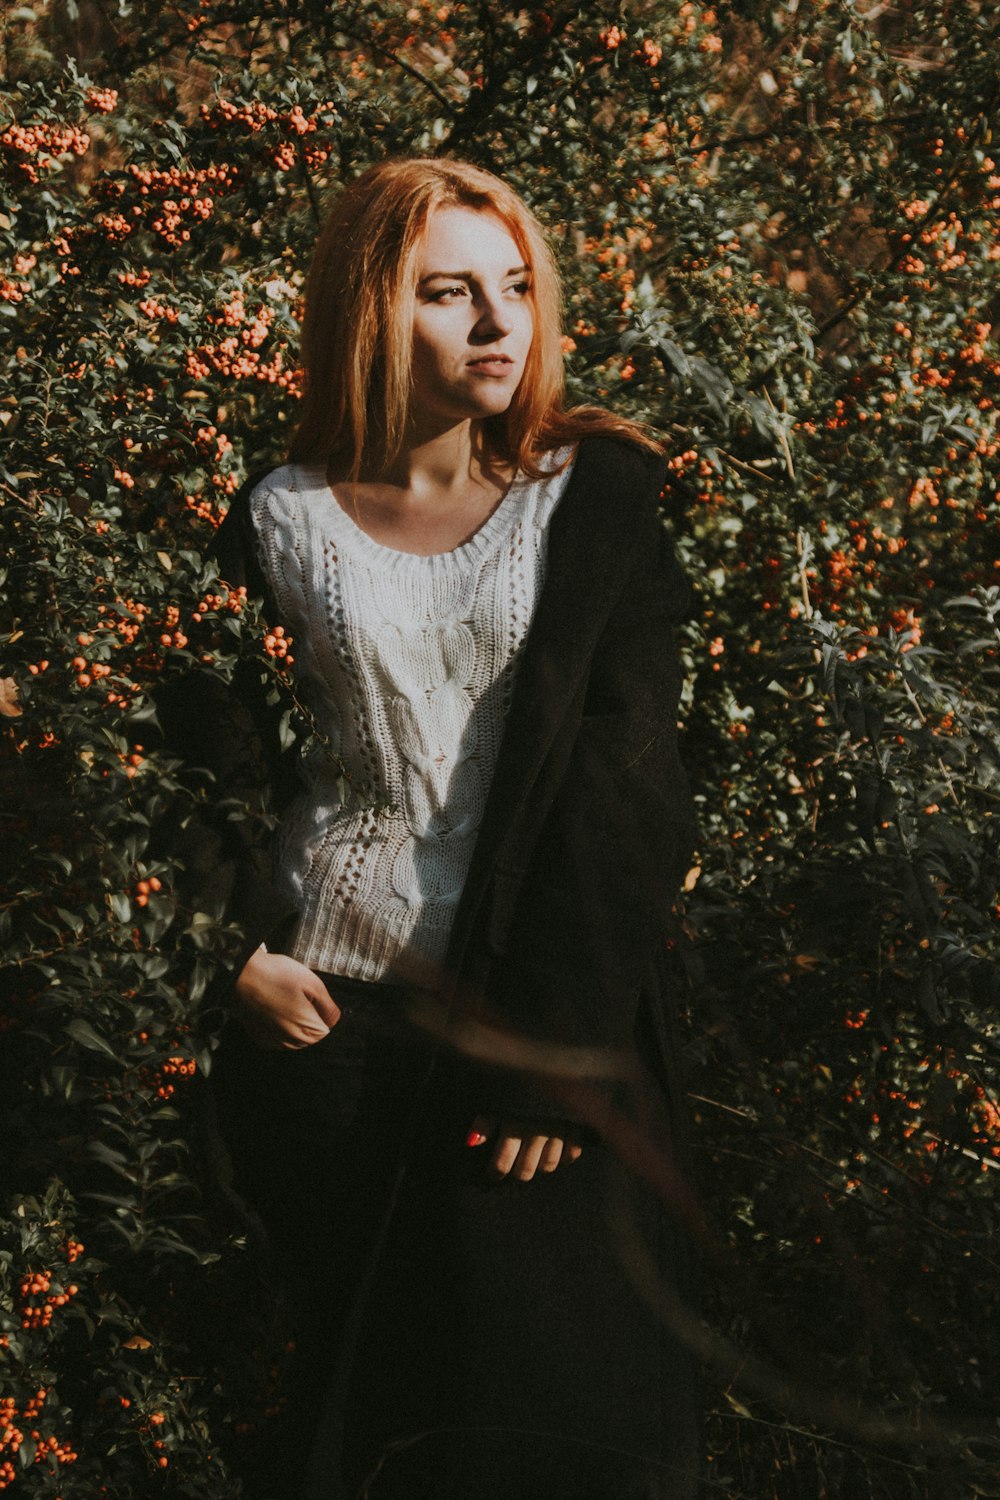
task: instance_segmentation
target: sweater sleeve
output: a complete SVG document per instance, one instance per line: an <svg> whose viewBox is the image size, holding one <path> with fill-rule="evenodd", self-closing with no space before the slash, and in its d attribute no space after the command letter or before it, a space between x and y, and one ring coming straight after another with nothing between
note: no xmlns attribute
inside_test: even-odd
<svg viewBox="0 0 1000 1500"><path fill-rule="evenodd" d="M194 798L193 807L172 841L183 870L179 891L187 909L213 912L240 928L243 934L229 965L228 978L237 976L250 954L294 916L294 908L272 883L273 791L280 778L281 751L278 723L282 710L253 662L238 663L229 682L213 671L195 669L167 683L155 696L163 747L182 762L181 776ZM242 487L215 539L219 578L234 588L245 586L249 594L264 598L267 616L273 618L273 607L254 551L248 498L260 476L253 477ZM226 989L226 976L219 976L218 987Z"/></svg>
<svg viewBox="0 0 1000 1500"><path fill-rule="evenodd" d="M670 908L690 861L695 836L692 801L678 752L677 715L681 678L673 627L689 606L689 589L653 502L644 513L641 543L593 656L579 720L564 776L545 816L526 870L497 870L518 892L505 927L497 934L488 1009L503 1028L529 1040L596 1050L597 1057L632 1057L638 998L665 930ZM554 1093L542 1075L496 1069L482 1079L484 1109L494 1113L552 1118ZM604 1095L616 1092L597 1074L593 1085Z"/></svg>

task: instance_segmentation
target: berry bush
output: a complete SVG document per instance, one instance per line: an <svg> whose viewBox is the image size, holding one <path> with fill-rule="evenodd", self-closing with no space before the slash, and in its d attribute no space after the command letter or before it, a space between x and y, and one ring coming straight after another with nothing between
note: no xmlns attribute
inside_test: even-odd
<svg viewBox="0 0 1000 1500"><path fill-rule="evenodd" d="M246 473L282 460L298 397L296 342L303 276L327 196L370 161L395 152L460 154L507 176L547 223L566 277L565 355L571 392L652 422L672 454L664 507L697 592L682 638L689 676L684 738L700 810L701 846L677 910L672 949L694 1111L696 1184L706 1212L704 1324L710 1491L736 1500L996 1495L998 1044L1000 582L995 343L1000 168L994 149L1000 26L987 0L717 4L646 0L623 6L237 0L41 0L2 19L0 305L8 374L0 397L3 602L0 617L4 1127L0 1177L0 1488L17 1497L234 1497L273 1412L282 1347L252 1229L204 1156L199 1103L220 1019L205 995L240 933L184 895L185 828L210 791L159 747L152 694L182 672L253 673L284 703L289 740L309 732L294 692L294 645L203 562L213 530Z"/></svg>

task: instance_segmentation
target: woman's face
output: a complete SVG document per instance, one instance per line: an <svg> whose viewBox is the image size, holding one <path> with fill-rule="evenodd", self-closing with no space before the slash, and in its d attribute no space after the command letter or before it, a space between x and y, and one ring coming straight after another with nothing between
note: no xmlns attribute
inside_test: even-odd
<svg viewBox="0 0 1000 1500"><path fill-rule="evenodd" d="M489 212L449 205L435 210L429 219L420 254L412 346L412 414L419 424L461 423L506 411L521 379L533 337L534 309L530 293L531 274L521 251L502 221Z"/></svg>

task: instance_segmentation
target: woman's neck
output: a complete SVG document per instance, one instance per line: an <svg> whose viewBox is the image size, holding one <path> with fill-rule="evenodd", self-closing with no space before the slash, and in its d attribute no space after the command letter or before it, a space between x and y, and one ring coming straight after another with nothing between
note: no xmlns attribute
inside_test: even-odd
<svg viewBox="0 0 1000 1500"><path fill-rule="evenodd" d="M452 551L476 533L502 501L514 477L513 467L492 459L483 435L470 423L409 442L392 462L365 468L357 484L333 471L327 476L335 499L373 540L393 549L425 555Z"/></svg>
<svg viewBox="0 0 1000 1500"><path fill-rule="evenodd" d="M436 430L411 433L400 452L390 460L376 461L361 473L362 484L385 486L400 490L418 502L423 499L440 501L443 497L468 493L470 486L491 489L508 484L512 475L511 467L500 462L491 453L480 422L467 421Z"/></svg>

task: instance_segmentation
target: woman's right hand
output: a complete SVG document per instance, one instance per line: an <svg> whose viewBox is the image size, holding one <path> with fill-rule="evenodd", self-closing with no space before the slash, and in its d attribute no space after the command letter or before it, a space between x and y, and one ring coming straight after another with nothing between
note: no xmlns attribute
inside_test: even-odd
<svg viewBox="0 0 1000 1500"><path fill-rule="evenodd" d="M249 958L235 984L236 1013L243 1026L258 1045L269 1050L299 1050L321 1040L340 1020L341 1012L322 981L311 969L291 957L259 949Z"/></svg>

